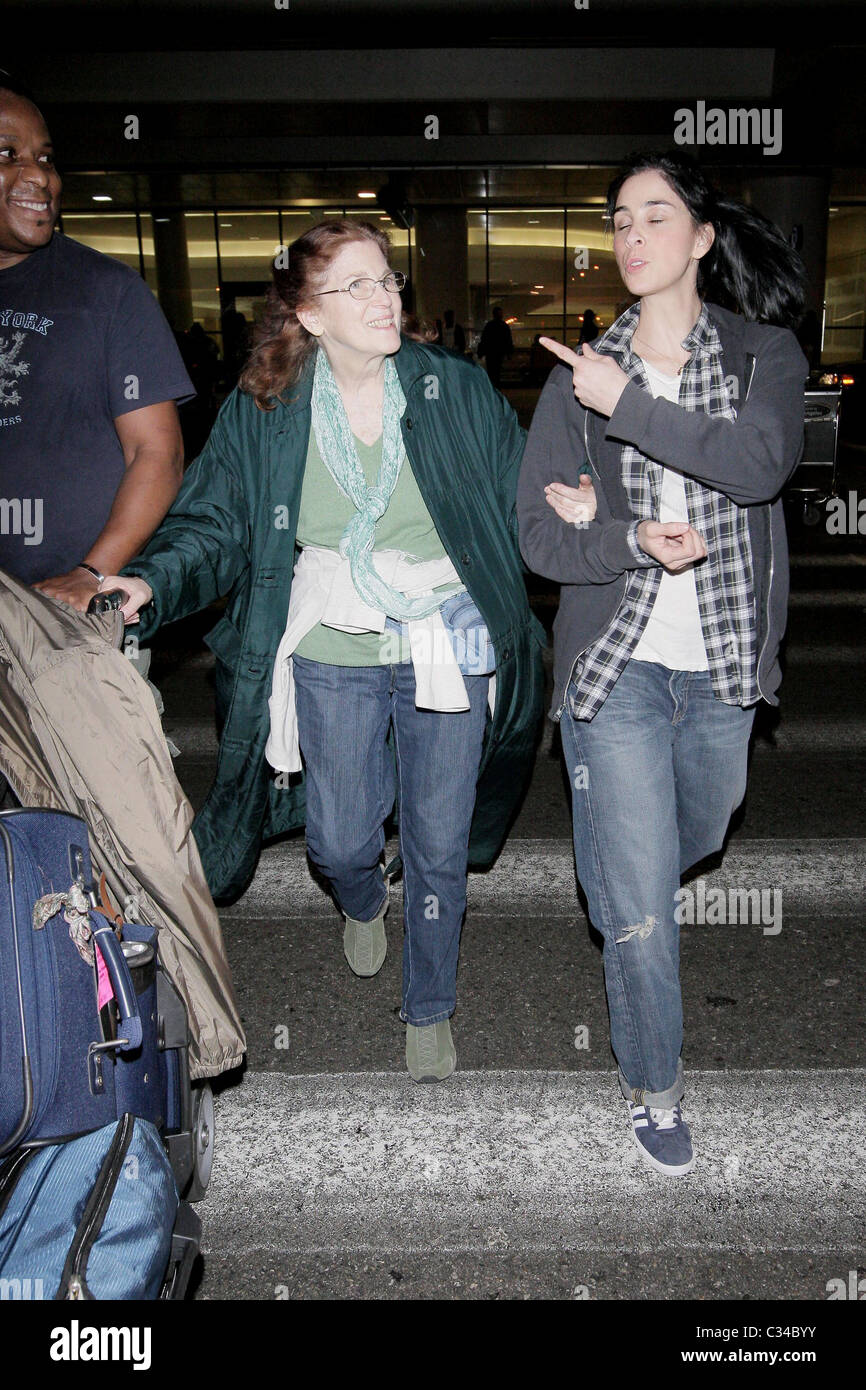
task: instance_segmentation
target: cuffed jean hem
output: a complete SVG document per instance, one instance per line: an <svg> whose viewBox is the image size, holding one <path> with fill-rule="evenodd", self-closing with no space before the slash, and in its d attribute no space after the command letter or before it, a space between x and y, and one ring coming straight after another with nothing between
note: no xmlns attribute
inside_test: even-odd
<svg viewBox="0 0 866 1390"><path fill-rule="evenodd" d="M424 1018L418 1019L408 1018L405 1012L401 1009L399 1016L402 1021L414 1027L427 1027L448 1019L452 1016L454 1009L446 1010Z"/></svg>
<svg viewBox="0 0 866 1390"><path fill-rule="evenodd" d="M630 1087L621 1069L618 1067L618 1076L623 1097L628 1101L656 1108L671 1109L681 1100L685 1092L684 1076L681 1058L677 1061L677 1073L674 1083L664 1091L658 1092L652 1092Z"/></svg>
<svg viewBox="0 0 866 1390"><path fill-rule="evenodd" d="M386 894L382 904L373 918L365 919L364 924L369 924L376 921L386 913L390 900L390 896L386 889ZM340 910L344 916L353 921L359 921L360 919L351 918L350 914L346 913L342 906Z"/></svg>

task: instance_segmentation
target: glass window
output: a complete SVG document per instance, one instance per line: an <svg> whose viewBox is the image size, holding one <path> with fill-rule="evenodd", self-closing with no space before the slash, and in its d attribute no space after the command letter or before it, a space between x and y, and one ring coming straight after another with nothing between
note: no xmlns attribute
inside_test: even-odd
<svg viewBox="0 0 866 1390"><path fill-rule="evenodd" d="M221 308L216 243L214 229L214 217L212 212L186 212L184 216L189 267L193 320L200 322L207 332L218 335L220 330L220 314Z"/></svg>
<svg viewBox="0 0 866 1390"><path fill-rule="evenodd" d="M143 213L140 218L141 234L141 244L146 282L156 295L157 292L157 283L153 225L153 216L149 213Z"/></svg>
<svg viewBox="0 0 866 1390"><path fill-rule="evenodd" d="M277 212L230 212L220 211L217 215L221 272L223 282L270 282L274 257L280 247L279 217Z"/></svg>
<svg viewBox="0 0 866 1390"><path fill-rule="evenodd" d="M506 368L506 376L519 376L528 363L530 347L539 334L561 337L563 316L564 224L563 209L497 210L488 212L489 269L489 309L500 304L506 322L511 329L515 353Z"/></svg>
<svg viewBox="0 0 866 1390"><path fill-rule="evenodd" d="M283 208L280 214L282 225L282 235L283 243L287 246L324 219L325 215L324 211L318 207L309 207L304 209L290 208Z"/></svg>
<svg viewBox="0 0 866 1390"><path fill-rule="evenodd" d="M125 264L140 273L138 232L135 213L111 213L85 214L72 212L63 215L62 222L63 232L72 239Z"/></svg>
<svg viewBox="0 0 866 1390"><path fill-rule="evenodd" d="M470 321L466 326L467 350L474 351L485 323L489 316L487 283L486 222L488 214L483 211L470 211L467 215L467 268L469 287Z"/></svg>
<svg viewBox="0 0 866 1390"><path fill-rule="evenodd" d="M567 315L566 336L569 346L575 346L580 338L585 310L592 309L600 331L604 331L633 299L622 284L613 253L612 239L603 216L603 208L569 210L567 224Z"/></svg>
<svg viewBox="0 0 866 1390"><path fill-rule="evenodd" d="M825 329L822 363L827 364L861 359L864 354L864 330L866 326L866 207L841 206L830 210L828 226L827 269L825 288Z"/></svg>

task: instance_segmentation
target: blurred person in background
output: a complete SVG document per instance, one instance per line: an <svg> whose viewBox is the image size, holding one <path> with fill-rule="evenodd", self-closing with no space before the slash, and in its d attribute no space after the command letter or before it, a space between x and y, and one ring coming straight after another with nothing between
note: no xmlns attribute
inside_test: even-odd
<svg viewBox="0 0 866 1390"><path fill-rule="evenodd" d="M513 355L513 341L510 328L504 320L502 307L497 305L492 312L492 318L485 324L477 348L477 356L484 361L491 383L498 389L501 383L502 362Z"/></svg>

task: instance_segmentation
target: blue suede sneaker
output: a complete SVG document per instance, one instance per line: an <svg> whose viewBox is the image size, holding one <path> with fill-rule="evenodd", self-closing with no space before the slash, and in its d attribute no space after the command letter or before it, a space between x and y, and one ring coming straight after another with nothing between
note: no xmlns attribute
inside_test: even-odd
<svg viewBox="0 0 866 1390"><path fill-rule="evenodd" d="M659 1108L628 1102L633 1136L644 1160L657 1171L669 1176L685 1175L693 1170L695 1162L689 1128L682 1116L680 1102L672 1108Z"/></svg>

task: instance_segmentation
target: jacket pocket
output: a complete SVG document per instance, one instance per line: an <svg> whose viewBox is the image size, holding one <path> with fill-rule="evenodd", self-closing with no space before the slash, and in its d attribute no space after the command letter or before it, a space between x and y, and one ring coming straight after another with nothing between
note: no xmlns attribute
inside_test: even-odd
<svg viewBox="0 0 866 1390"><path fill-rule="evenodd" d="M238 663L242 645L241 635L234 623L228 616L223 616L211 631L204 637L204 641L220 662L234 671Z"/></svg>

